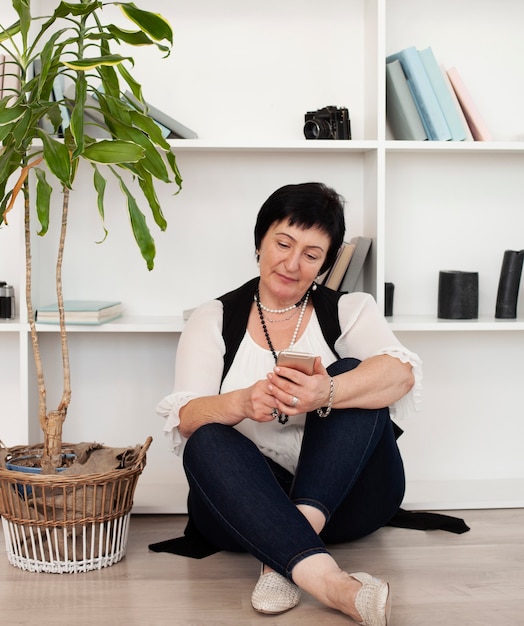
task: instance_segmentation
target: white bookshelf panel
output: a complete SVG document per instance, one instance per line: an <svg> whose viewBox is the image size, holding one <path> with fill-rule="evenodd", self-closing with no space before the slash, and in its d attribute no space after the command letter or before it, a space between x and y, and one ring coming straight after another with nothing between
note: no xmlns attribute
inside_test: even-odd
<svg viewBox="0 0 524 626"><path fill-rule="evenodd" d="M522 200L521 171L524 165L524 153L481 153L464 155L456 151L441 154L429 151L424 153L396 152L387 154L386 189L386 280L395 283L394 313L400 315L437 315L439 270L479 271L479 315L494 318L498 285L504 250L509 249L520 250L524 245L524 213L521 208ZM520 318L524 320L524 300L522 292L519 299Z"/></svg>

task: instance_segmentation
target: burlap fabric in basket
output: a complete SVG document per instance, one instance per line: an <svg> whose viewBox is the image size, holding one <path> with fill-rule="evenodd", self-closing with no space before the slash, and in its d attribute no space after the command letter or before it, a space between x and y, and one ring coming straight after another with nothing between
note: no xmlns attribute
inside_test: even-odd
<svg viewBox="0 0 524 626"><path fill-rule="evenodd" d="M112 540L108 533L119 532L118 526L110 523L122 519L131 511L136 484L145 464L147 450L152 440L148 438L143 446L138 445L131 448L110 448L94 443L64 444L62 452L75 455L76 459L72 465L59 473L44 475L18 472L5 468L6 460L19 456L37 455L41 453L41 446L19 446L15 448L0 448L0 516L15 525L22 537L16 540L24 545L24 556L28 559L37 559L51 551L53 560L81 560L86 558L86 545L91 559L102 556L111 550ZM34 540L35 528L38 532L38 542ZM46 551L46 541L51 544Z"/></svg>

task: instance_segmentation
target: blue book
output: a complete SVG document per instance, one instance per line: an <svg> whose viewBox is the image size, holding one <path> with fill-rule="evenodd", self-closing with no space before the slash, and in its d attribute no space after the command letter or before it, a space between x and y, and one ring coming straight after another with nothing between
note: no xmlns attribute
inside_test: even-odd
<svg viewBox="0 0 524 626"><path fill-rule="evenodd" d="M386 62L390 62L399 59L410 87L427 135L430 140L446 141L451 140L451 134L447 123L417 49L413 45L387 57Z"/></svg>
<svg viewBox="0 0 524 626"><path fill-rule="evenodd" d="M455 141L464 141L467 136L466 130L456 104L452 97L441 70L431 47L418 51L436 96L449 128L451 135L451 139Z"/></svg>

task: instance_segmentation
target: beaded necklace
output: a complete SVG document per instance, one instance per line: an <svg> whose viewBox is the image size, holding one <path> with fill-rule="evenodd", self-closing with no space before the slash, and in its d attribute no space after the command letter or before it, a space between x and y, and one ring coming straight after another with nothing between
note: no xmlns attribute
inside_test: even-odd
<svg viewBox="0 0 524 626"><path fill-rule="evenodd" d="M259 291L257 286L254 299L256 303L263 331L270 350L276 363L277 363L277 354L270 337L263 313L263 308L267 311L269 310L263 306L260 301ZM310 290L308 290L303 299L296 304L284 310L273 310L273 312L286 312L286 311L296 307L302 302L302 304L298 320L288 349L291 349L295 344L308 302ZM278 413L278 419L279 423L283 424L287 423L289 417L283 413ZM277 413L276 409L273 410Z"/></svg>

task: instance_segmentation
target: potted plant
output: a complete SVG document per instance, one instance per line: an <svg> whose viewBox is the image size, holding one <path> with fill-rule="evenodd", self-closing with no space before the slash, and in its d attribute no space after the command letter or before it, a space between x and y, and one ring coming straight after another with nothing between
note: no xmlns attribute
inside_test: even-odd
<svg viewBox="0 0 524 626"><path fill-rule="evenodd" d="M19 86L0 100L0 225L5 228L12 210L24 210L26 266L26 302L39 396L39 420L43 435L41 450L41 476L31 476L28 487L16 471L16 480L3 468L0 472L0 515L22 520L23 544L33 545L32 549L13 556L14 564L43 571L57 571L55 562L78 561L75 530L79 519L72 519L71 509L81 509L80 524L85 535L86 519L100 519L101 510L108 512L108 501L118 500L117 509L131 508L133 484L129 482L117 498L107 495L107 483L92 481L79 485L79 476L57 478L56 471L63 459L62 427L71 399L70 372L61 275L71 192L80 161L87 161L92 167L94 188L97 195L97 208L103 223L106 176L116 177L128 208L132 233L149 270L154 266L155 246L141 203L161 230L167 225L155 192L156 183L174 184L177 192L181 187L181 179L174 155L156 123L148 116L141 86L132 74L133 57L114 53L110 46L121 43L133 46L155 46L167 57L172 46L172 28L162 16L139 8L132 2L104 2L100 0L56 1L52 15L34 14L30 0L11 0L18 19L13 24L0 26L0 49L11 59L5 71L20 75ZM45 236L49 225L51 204L58 196L49 181L50 176L58 181L61 193L61 226L56 266L56 294L59 313L63 376L63 393L58 407L49 410L46 401L46 389L32 297L31 235L35 213L39 224L38 235ZM60 557L41 558L36 546L44 535L42 517L48 519L50 508L56 508L57 496L65 501L61 520L49 520L64 532L53 552L60 551ZM118 6L133 26L129 31L103 21L102 9L108 5ZM107 138L96 140L85 117L94 108L106 127ZM108 555L101 545L73 571L91 569L92 561ZM56 87L66 82L75 86L74 96L68 101L56 95ZM56 495L64 481L73 481L73 492ZM86 501L92 501L97 513L87 511ZM137 464L143 466L145 450L138 454ZM106 536L114 536L114 529L106 529ZM121 518L110 512L110 522ZM102 565L117 561L112 555ZM132 98L123 96L126 91L131 92Z"/></svg>

